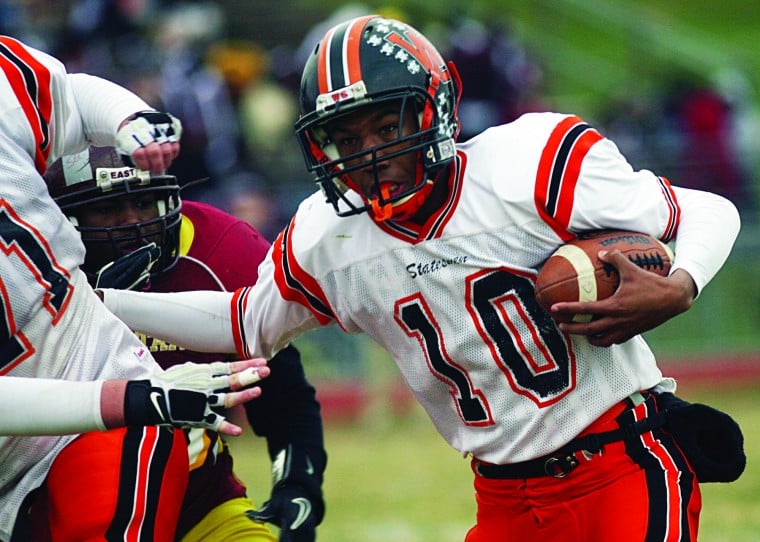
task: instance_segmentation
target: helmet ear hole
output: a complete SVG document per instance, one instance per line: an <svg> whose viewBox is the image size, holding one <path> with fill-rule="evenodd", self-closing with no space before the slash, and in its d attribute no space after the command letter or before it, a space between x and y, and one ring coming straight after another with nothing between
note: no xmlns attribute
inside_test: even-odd
<svg viewBox="0 0 760 542"><path fill-rule="evenodd" d="M453 88L452 93L454 96L454 111L458 113L458 109L462 96L462 81L457 68L453 61L449 61L447 64L448 70L450 74ZM454 119L456 126L452 136L455 140L458 137L461 127L458 116L455 112Z"/></svg>

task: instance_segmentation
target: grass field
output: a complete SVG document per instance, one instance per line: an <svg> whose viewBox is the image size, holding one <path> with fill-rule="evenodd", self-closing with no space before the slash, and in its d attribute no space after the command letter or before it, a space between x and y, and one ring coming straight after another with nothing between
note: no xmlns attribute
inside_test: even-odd
<svg viewBox="0 0 760 542"><path fill-rule="evenodd" d="M420 409L414 405L403 417L390 417L382 404L375 400L365 416L353 423L326 423L326 439L329 461L324 488L329 511L318 533L319 540L330 542L434 542L461 541L474 520L475 510L469 461L463 459L440 438ZM702 484L703 509L699 540L710 542L755 542L760 539L760 472L756 467L760 459L760 384L755 386L728 384L679 390L680 395L689 400L711 404L732 414L742 426L745 434L748 467L741 479L733 484ZM249 484L253 498L259 502L267 497L269 486L269 463L262 439L245 436L233 442L238 474Z"/></svg>

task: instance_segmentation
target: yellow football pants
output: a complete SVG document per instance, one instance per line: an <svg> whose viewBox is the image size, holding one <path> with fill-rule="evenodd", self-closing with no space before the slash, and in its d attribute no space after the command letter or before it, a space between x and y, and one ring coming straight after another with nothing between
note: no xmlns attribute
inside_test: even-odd
<svg viewBox="0 0 760 542"><path fill-rule="evenodd" d="M252 501L247 498L237 498L224 502L212 510L182 538L182 542L237 542L241 541L256 542L275 542L278 540L266 525L254 522L244 515L245 511L255 509Z"/></svg>

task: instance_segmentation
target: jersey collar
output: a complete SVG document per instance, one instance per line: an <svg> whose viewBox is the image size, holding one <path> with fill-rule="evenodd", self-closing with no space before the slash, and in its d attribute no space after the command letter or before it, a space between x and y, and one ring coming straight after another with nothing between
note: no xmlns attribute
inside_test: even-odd
<svg viewBox="0 0 760 542"><path fill-rule="evenodd" d="M442 205L434 211L424 224L420 225L410 221L398 221L388 220L375 223L379 228L390 235L414 244L427 240L435 239L442 236L446 225L452 217L460 198L467 156L458 151L447 181L448 185L448 194Z"/></svg>

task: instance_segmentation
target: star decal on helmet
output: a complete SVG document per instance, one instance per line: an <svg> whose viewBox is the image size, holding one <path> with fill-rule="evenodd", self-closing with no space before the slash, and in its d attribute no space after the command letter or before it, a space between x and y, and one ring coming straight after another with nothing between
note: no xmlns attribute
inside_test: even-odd
<svg viewBox="0 0 760 542"><path fill-rule="evenodd" d="M396 35L406 42L410 41L406 35L406 30L403 26L389 22L376 24L366 38L366 43L372 47L379 48L379 52L386 56L394 58L407 67L408 71L412 74L417 74L424 69L423 64L407 49L389 39L389 35Z"/></svg>
<svg viewBox="0 0 760 542"><path fill-rule="evenodd" d="M438 133L452 138L456 130L456 124L450 121L452 120L450 103L446 96L442 94L440 94L437 99L436 104L436 108L438 113L438 117L441 119L438 126Z"/></svg>

